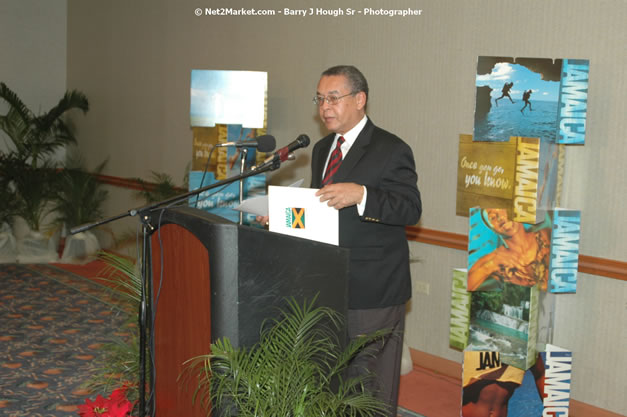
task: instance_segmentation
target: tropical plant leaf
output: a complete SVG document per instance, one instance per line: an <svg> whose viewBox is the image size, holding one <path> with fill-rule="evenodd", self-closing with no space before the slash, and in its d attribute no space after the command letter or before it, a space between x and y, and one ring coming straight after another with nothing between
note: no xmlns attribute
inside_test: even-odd
<svg viewBox="0 0 627 417"><path fill-rule="evenodd" d="M89 110L88 100L84 94L74 90L67 92L57 105L44 114L36 116L5 83L0 83L0 97L10 106L6 115L0 117L0 127L7 135L12 142L16 151L23 159L28 160L32 166L36 168L42 163L41 159L45 156L55 152L58 148L67 144L76 142L74 135L62 117L70 110L77 109L84 113Z"/></svg>
<svg viewBox="0 0 627 417"><path fill-rule="evenodd" d="M8 105L9 109L6 115L0 117L0 127L14 143L17 149L28 133L28 127L34 117L32 113L15 93L4 83L0 83L0 98L4 100Z"/></svg>
<svg viewBox="0 0 627 417"><path fill-rule="evenodd" d="M130 302L130 309L136 312L141 301L142 283L141 275L137 268L135 261L129 258L105 251L98 252L98 258L102 260L106 265L97 278L101 280L112 284L111 289L119 296Z"/></svg>
<svg viewBox="0 0 627 417"><path fill-rule="evenodd" d="M65 93L56 106L55 106L39 118L40 122L40 127L45 130L52 129L55 124L59 122L62 115L71 110L76 109L80 110L85 114L89 109L89 105L87 97L82 93L76 90L72 90Z"/></svg>
<svg viewBox="0 0 627 417"><path fill-rule="evenodd" d="M29 133L29 129L30 119L25 119L16 108L11 107L5 116L0 116L0 129L5 132L8 138L10 139L15 151L22 155L26 155L26 139Z"/></svg>
<svg viewBox="0 0 627 417"><path fill-rule="evenodd" d="M95 362L93 368L93 376L83 385L95 392L110 392L115 389L125 385L129 387L128 398L133 402L138 399L139 393L137 379L137 375L139 375L139 362L138 358L139 344L137 332L128 332L127 336L123 338L116 338L114 341L104 344L101 349L102 354Z"/></svg>
<svg viewBox="0 0 627 417"><path fill-rule="evenodd" d="M55 188L57 191L53 198L53 210L57 215L56 221L60 224L64 224L69 228L95 221L103 217L102 205L107 198L108 192L104 188L95 175L101 173L107 162L106 160L97 167L93 173L90 173L85 170L81 161L69 161L65 166L57 175Z"/></svg>
<svg viewBox="0 0 627 417"><path fill-rule="evenodd" d="M15 193L16 214L24 219L30 228L35 231L40 231L40 223L44 216L50 212L50 208L48 204L54 194L54 183L56 172L52 166L46 163L41 168L34 168L22 159L18 158L14 158L11 162L3 167L6 171L9 179L15 188Z"/></svg>
<svg viewBox="0 0 627 417"><path fill-rule="evenodd" d="M55 164L45 158L59 148L75 141L75 137L63 118L68 111L76 109L86 112L89 108L86 96L78 91L66 92L57 105L44 114L36 116L5 83L0 83L0 98L8 104L8 112L0 117L0 128L7 136L11 142L9 148L12 155L12 165L8 169L18 205L18 215L24 218L31 229L39 231L42 219L49 211L48 202L56 193L54 187L59 184L54 174ZM85 207L84 212L93 211L93 207Z"/></svg>
<svg viewBox="0 0 627 417"><path fill-rule="evenodd" d="M175 196L181 193L180 187L176 186L172 178L169 174L153 171L151 171L151 181L147 181L140 178L133 178L140 185L142 189L137 192L137 196L144 199L148 203L158 202Z"/></svg>
<svg viewBox="0 0 627 417"><path fill-rule="evenodd" d="M11 154L7 154L7 155L0 153L0 225L5 222L12 225L13 217L18 213L18 203L13 178L11 173L13 170L11 166L15 162Z"/></svg>
<svg viewBox="0 0 627 417"><path fill-rule="evenodd" d="M295 299L288 299L287 306L277 318L264 322L259 343L250 348L234 348L228 339L220 339L211 345L211 353L188 360L188 372L197 372L198 382L197 397L201 398L205 406L213 405L215 412L230 415L263 417L286 416L300 417L337 416L372 416L383 411L386 406L363 388L367 376L345 380L343 375L351 358L368 344L390 333L383 331L361 338L342 351L337 335L342 323L340 315L332 309L315 306L315 299L298 304Z"/></svg>
<svg viewBox="0 0 627 417"><path fill-rule="evenodd" d="M137 317L134 313L138 311L141 289L141 278L135 267L135 262L131 259L112 253L101 251L98 256L105 262L106 266L98 279L106 281L113 284L110 289L116 296L128 301L128 308L131 312L127 324L128 334L109 343L105 343L102 348L103 353L94 365L93 376L85 385L93 390L108 392L124 385L129 386L128 397L132 402L139 398L139 335L135 327ZM150 359L150 350L146 349L146 358ZM150 372L150 367L146 367L147 372Z"/></svg>

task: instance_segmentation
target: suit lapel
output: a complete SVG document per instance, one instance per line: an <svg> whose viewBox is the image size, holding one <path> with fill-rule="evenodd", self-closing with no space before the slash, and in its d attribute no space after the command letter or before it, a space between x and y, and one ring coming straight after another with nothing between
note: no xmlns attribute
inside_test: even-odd
<svg viewBox="0 0 627 417"><path fill-rule="evenodd" d="M351 147L333 178L334 183L342 182L349 176L351 171L366 153L366 148L371 140L374 127L373 123L372 123L369 118L366 124Z"/></svg>
<svg viewBox="0 0 627 417"><path fill-rule="evenodd" d="M334 140L335 134L331 134L326 137L322 139L320 144L320 148L316 155L313 156L317 158L312 162L312 188L320 188L322 179L323 171L325 165L326 159L330 152L331 146Z"/></svg>

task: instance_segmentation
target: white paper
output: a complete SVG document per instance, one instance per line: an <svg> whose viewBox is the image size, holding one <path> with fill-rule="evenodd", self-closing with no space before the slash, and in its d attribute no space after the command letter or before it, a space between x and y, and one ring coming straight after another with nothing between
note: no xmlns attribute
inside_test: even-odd
<svg viewBox="0 0 627 417"><path fill-rule="evenodd" d="M320 202L319 197L315 196L317 189L269 186L268 192L269 202L269 230L275 232L335 245L339 244L339 218L338 211L324 203Z"/></svg>
<svg viewBox="0 0 627 417"><path fill-rule="evenodd" d="M232 209L239 211L253 214L257 216L268 216L268 195L263 195L261 196L255 197L248 199L244 201L239 205Z"/></svg>
<svg viewBox="0 0 627 417"><path fill-rule="evenodd" d="M257 216L268 216L268 195L262 195L245 200L241 204L233 208L236 210L253 214ZM304 179L301 179L288 186L290 187L300 187L304 181Z"/></svg>

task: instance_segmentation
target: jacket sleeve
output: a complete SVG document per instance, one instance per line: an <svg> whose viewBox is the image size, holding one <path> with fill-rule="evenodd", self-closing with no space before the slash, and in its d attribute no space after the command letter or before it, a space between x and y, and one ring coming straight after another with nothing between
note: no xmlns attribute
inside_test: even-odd
<svg viewBox="0 0 627 417"><path fill-rule="evenodd" d="M374 185L367 185L367 197L365 209L362 217L362 221L378 222L391 225L414 225L419 221L422 210L420 193L417 186L417 177L412 150L406 143L400 141L386 149L388 156L384 162L378 182Z"/></svg>

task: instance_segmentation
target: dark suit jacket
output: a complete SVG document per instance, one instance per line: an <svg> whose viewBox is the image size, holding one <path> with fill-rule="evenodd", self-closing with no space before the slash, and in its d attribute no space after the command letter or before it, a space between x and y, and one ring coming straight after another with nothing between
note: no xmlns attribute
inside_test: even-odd
<svg viewBox="0 0 627 417"><path fill-rule="evenodd" d="M422 210L412 149L398 137L376 126L369 119L332 179L334 183L353 182L367 187L367 200L363 216L359 216L356 206L347 207L339 211L339 246L350 248L349 309L366 309L386 307L405 303L411 296L411 284L409 266L409 252L404 226L418 223ZM321 180L325 163L335 135L331 134L316 143L312 155L312 188L321 188Z"/></svg>

